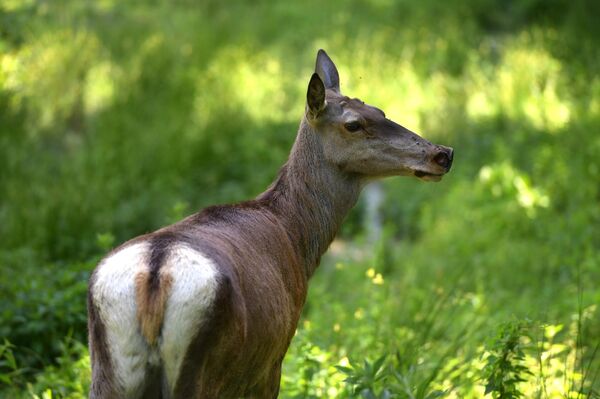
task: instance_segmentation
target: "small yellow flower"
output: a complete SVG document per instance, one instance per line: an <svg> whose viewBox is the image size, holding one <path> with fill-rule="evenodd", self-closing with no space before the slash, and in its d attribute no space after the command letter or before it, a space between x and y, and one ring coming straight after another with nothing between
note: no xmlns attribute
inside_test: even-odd
<svg viewBox="0 0 600 399"><path fill-rule="evenodd" d="M369 268L366 273L366 276L372 279L375 276L376 272L375 274L375 269L373 268Z"/></svg>
<svg viewBox="0 0 600 399"><path fill-rule="evenodd" d="M335 332L339 332L341 328L339 323L335 323L333 327L333 331Z"/></svg>
<svg viewBox="0 0 600 399"><path fill-rule="evenodd" d="M378 272L372 280L374 284L379 285L383 285L384 281L384 280L381 274L379 273Z"/></svg>
<svg viewBox="0 0 600 399"><path fill-rule="evenodd" d="M359 320L361 320L364 316L364 312L362 308L359 308L355 311L354 316L355 318Z"/></svg>

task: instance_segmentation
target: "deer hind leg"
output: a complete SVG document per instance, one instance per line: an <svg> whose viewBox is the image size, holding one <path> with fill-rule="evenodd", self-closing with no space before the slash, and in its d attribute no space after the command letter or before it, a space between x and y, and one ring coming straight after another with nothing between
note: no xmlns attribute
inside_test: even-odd
<svg viewBox="0 0 600 399"><path fill-rule="evenodd" d="M274 399L278 397L280 388L281 373L282 365L282 361L278 361L273 367L273 368L265 380L252 389L252 394L248 397L258 399L263 398L267 398Z"/></svg>
<svg viewBox="0 0 600 399"><path fill-rule="evenodd" d="M159 346L160 355L163 362L167 385L170 392L175 392L177 383L184 369L198 366L196 362L192 365L184 365L192 343L205 324L209 321L220 284L216 264L200 252L186 245L180 244L172 248L163 268L171 278L171 289L165 304L164 319ZM196 385L192 378L187 383L192 387ZM191 399L192 395L189 391L187 397Z"/></svg>
<svg viewBox="0 0 600 399"><path fill-rule="evenodd" d="M139 329L136 314L135 289L135 276L143 265L147 251L146 245L142 243L129 246L112 255L100 264L91 278L89 292L90 332L90 347L92 359L92 371L93 379L91 393L91 398L125 398L130 399L152 397L151 392L161 395L161 389L155 389L157 369L159 362L158 356L146 342Z"/></svg>
<svg viewBox="0 0 600 399"><path fill-rule="evenodd" d="M96 399L114 397L116 389L114 378L114 371L111 365L111 360L109 351L106 342L106 332L104 324L99 317L98 310L94 302L90 283L90 289L88 292L88 317L89 347L92 370L92 381L90 389L90 399Z"/></svg>

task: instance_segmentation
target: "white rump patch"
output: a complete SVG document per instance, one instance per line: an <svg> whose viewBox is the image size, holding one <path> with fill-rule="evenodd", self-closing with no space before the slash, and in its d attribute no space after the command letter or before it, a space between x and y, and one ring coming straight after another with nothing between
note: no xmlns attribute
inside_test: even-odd
<svg viewBox="0 0 600 399"><path fill-rule="evenodd" d="M218 286L217 271L214 263L201 253L181 244L175 244L169 250L161 269L172 277L172 285L167 296L165 312L157 348L150 347L142 335L136 313L135 277L140 271L147 270L150 248L149 242L142 242L124 248L102 261L98 267L92 292L107 334L107 340L118 384L122 387L124 398L139 398L141 387L145 386L149 365L159 365L161 360L170 392L174 389L187 348L205 319L214 300Z"/></svg>
<svg viewBox="0 0 600 399"><path fill-rule="evenodd" d="M165 263L162 267L172 276L173 282L170 293L167 300L161 338L159 342L159 348L170 392L173 391L186 352L191 341L206 318L214 301L218 286L217 270L213 261L197 251L185 245L175 245L170 251Z"/></svg>
<svg viewBox="0 0 600 399"><path fill-rule="evenodd" d="M146 371L150 356L150 349L140 332L136 315L135 277L138 272L147 268L149 248L148 242L142 242L125 247L102 261L98 267L95 281L92 288L93 298L105 327L109 349L116 377L125 397L134 398L140 396L139 387L144 385Z"/></svg>

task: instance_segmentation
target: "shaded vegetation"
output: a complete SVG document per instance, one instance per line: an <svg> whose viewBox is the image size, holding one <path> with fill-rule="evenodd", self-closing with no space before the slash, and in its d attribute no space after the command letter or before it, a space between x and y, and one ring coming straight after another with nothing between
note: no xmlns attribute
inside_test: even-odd
<svg viewBox="0 0 600 399"><path fill-rule="evenodd" d="M100 257L116 244L174 221L204 206L254 197L271 182L291 147L304 105L305 92L317 48L325 47L340 69L342 91L384 109L389 117L434 141L456 148L454 170L439 185L398 178L385 181L385 233L377 243L368 242L363 231L362 203L351 215L313 280L303 318L285 362L281 397L439 398L519 397L534 398L595 398L600 390L600 286L600 23L600 3L589 0L312 1L299 2L243 1L147 1L4 0L0 5L0 337L0 397L85 397L89 382L89 360L86 349L85 296L87 277Z"/></svg>

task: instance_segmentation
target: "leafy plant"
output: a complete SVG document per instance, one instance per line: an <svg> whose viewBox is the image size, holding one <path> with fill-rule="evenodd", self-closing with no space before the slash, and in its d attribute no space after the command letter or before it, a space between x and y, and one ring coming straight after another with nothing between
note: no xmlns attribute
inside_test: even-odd
<svg viewBox="0 0 600 399"><path fill-rule="evenodd" d="M78 399L87 397L91 378L90 367L90 359L85 345L67 336L61 344L61 354L56 360L56 364L48 366L37 376L33 382L27 384L27 391L34 398L40 397L44 398L48 395L53 398Z"/></svg>
<svg viewBox="0 0 600 399"><path fill-rule="evenodd" d="M0 381L1 385L10 386L17 385L22 382L22 375L24 370L18 366L17 361L12 350L16 347L6 339L0 346Z"/></svg>
<svg viewBox="0 0 600 399"><path fill-rule="evenodd" d="M385 362L387 356L383 355L371 363L367 358L361 364L350 361L350 367L342 366L335 366L338 370L347 375L345 382L351 385L353 394L356 395L358 394L366 399L386 399L391 397L391 393L386 387L377 394L376 386L378 382L387 378L390 374L388 367L386 367Z"/></svg>
<svg viewBox="0 0 600 399"><path fill-rule="evenodd" d="M500 327L497 337L492 342L488 349L488 353L485 359L485 366L483 373L486 382L484 394L491 394L494 399L514 399L522 397L523 395L519 388L519 383L527 381L527 378L533 374L524 364L525 359L523 337L527 328L525 322L508 322Z"/></svg>

